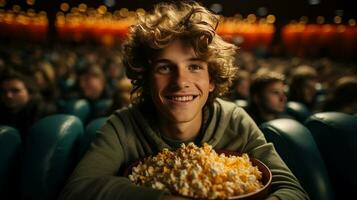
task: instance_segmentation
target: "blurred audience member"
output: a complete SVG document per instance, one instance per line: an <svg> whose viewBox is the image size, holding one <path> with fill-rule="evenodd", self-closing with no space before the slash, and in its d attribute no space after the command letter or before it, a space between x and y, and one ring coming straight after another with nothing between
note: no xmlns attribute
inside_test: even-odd
<svg viewBox="0 0 357 200"><path fill-rule="evenodd" d="M237 78L233 84L232 85L232 89L229 95L229 99L234 101L235 100L241 99L243 100L247 100L249 96L250 78L250 73L244 70L239 70L237 74Z"/></svg>
<svg viewBox="0 0 357 200"><path fill-rule="evenodd" d="M113 113L116 110L129 105L131 102L131 91L133 86L132 85L130 79L126 78L120 79L122 80L117 81L117 85L116 90L113 95L112 100L112 105L107 114L109 115Z"/></svg>
<svg viewBox="0 0 357 200"><path fill-rule="evenodd" d="M103 99L110 99L111 95L106 87L106 81L104 73L100 67L95 65L92 65L87 67L83 67L83 69L80 69L77 75L78 75L78 80L77 80L79 91L79 98L84 98L88 100L89 102L93 103L98 100Z"/></svg>
<svg viewBox="0 0 357 200"><path fill-rule="evenodd" d="M237 61L237 65L241 67L240 68L245 70L251 73L256 71L257 67L256 59L252 53L251 52L243 51L241 53L237 55L238 57Z"/></svg>
<svg viewBox="0 0 357 200"><path fill-rule="evenodd" d="M46 115L53 114L53 110L47 108L43 103L41 96L32 79L22 74L13 71L9 71L4 74L0 79L0 91L1 96L0 111L0 124L3 124L17 128L20 132L23 138L25 140L28 129L38 120Z"/></svg>
<svg viewBox="0 0 357 200"><path fill-rule="evenodd" d="M75 72L74 67L68 63L62 60L56 63L55 72L57 79L56 81L57 83L60 94L60 97L66 97L68 94L73 88L75 84L77 78Z"/></svg>
<svg viewBox="0 0 357 200"><path fill-rule="evenodd" d="M357 77L355 76L346 76L339 79L338 79L336 83L334 88L332 88L332 89L328 96L323 109L325 111L332 111L341 112L349 114L357 114Z"/></svg>
<svg viewBox="0 0 357 200"><path fill-rule="evenodd" d="M104 116L106 114L106 110L99 110L95 107L97 103L102 100L110 100L112 97L112 95L107 87L104 73L100 67L92 64L92 65L84 67L78 70L77 77L77 81L76 85L72 91L65 96L64 100L73 99L85 99L89 102L90 106L92 112L89 120L100 117Z"/></svg>
<svg viewBox="0 0 357 200"><path fill-rule="evenodd" d="M290 101L294 101L299 102L303 104L311 111L313 111L315 106L316 96L317 92L316 87L318 83L318 78L315 69L310 66L306 65L302 65L293 70L292 72L290 81L289 85L289 89L288 100Z"/></svg>
<svg viewBox="0 0 357 200"><path fill-rule="evenodd" d="M43 99L46 104L53 109L54 113L57 110L56 105L56 100L58 99L59 95L56 84L56 83L53 66L48 63L44 62L40 62L35 65L32 70L32 75L35 82L36 82Z"/></svg>
<svg viewBox="0 0 357 200"><path fill-rule="evenodd" d="M121 56L116 56L110 61L105 69L107 84L108 85L110 90L114 92L116 89L118 80L119 80L124 77L124 72L123 67L122 60Z"/></svg>
<svg viewBox="0 0 357 200"><path fill-rule="evenodd" d="M282 74L275 72L259 73L252 79L250 89L250 96L248 104L247 111L253 119L258 125L271 120L279 118L284 117L283 112L284 114L287 99L285 93L285 78Z"/></svg>

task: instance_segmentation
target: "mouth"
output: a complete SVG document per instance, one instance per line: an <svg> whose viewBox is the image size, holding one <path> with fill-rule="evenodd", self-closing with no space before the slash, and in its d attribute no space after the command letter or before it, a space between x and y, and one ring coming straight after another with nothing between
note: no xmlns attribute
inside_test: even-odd
<svg viewBox="0 0 357 200"><path fill-rule="evenodd" d="M181 95L179 96L172 95L168 96L165 96L165 98L171 101L182 103L190 102L194 100L198 95L184 95L186 96Z"/></svg>

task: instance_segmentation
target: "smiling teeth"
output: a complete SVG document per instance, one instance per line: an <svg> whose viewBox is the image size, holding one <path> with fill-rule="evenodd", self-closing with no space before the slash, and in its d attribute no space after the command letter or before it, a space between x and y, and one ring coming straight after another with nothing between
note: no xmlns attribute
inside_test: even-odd
<svg viewBox="0 0 357 200"><path fill-rule="evenodd" d="M176 96L177 97L173 96L169 98L176 101L184 102L193 100L193 96L178 96L180 97Z"/></svg>

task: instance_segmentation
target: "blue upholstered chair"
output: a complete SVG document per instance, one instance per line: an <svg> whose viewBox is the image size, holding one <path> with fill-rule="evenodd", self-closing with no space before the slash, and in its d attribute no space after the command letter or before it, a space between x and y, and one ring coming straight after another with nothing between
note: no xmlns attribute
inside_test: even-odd
<svg viewBox="0 0 357 200"><path fill-rule="evenodd" d="M286 111L284 112L290 116L291 116L298 121L302 123L311 115L311 113L305 105L301 103L293 101L288 101L286 105Z"/></svg>
<svg viewBox="0 0 357 200"><path fill-rule="evenodd" d="M95 138L98 130L104 125L107 119L107 117L102 117L93 120L86 126L85 130L81 143L81 148L79 158L80 156L79 160L83 156L89 147L92 141L94 141Z"/></svg>
<svg viewBox="0 0 357 200"><path fill-rule="evenodd" d="M19 154L21 146L21 138L18 131L14 128L4 125L0 125L0 197L6 199L12 197L12 198L16 197L11 194L16 190L15 186L15 182L18 177L14 177L18 174Z"/></svg>
<svg viewBox="0 0 357 200"><path fill-rule="evenodd" d="M333 199L333 194L332 189L325 165L321 157L320 153L312 136L308 129L298 122L292 119L276 119L262 124L260 127L268 141L273 143L277 151L282 158L300 182L303 187L308 193L312 200L329 200Z"/></svg>
<svg viewBox="0 0 357 200"><path fill-rule="evenodd" d="M326 112L324 113L318 113L313 115L306 120L305 125L311 132L321 153L323 159L325 163L335 191L337 199L349 199L355 195L355 191L357 187L357 120L354 116L342 113L332 112Z"/></svg>
<svg viewBox="0 0 357 200"><path fill-rule="evenodd" d="M88 101L84 99L71 99L73 100L62 101L64 100L59 101L58 105L59 107L59 112L65 114L69 114L73 115L77 117L85 124L89 119L91 115L91 109Z"/></svg>
<svg viewBox="0 0 357 200"><path fill-rule="evenodd" d="M33 127L29 131L28 139L24 147L21 184L21 199L34 199L39 200L56 199L58 195L78 161L79 147L80 141L83 135L83 126L81 120L75 116L60 114L46 117L35 123Z"/></svg>

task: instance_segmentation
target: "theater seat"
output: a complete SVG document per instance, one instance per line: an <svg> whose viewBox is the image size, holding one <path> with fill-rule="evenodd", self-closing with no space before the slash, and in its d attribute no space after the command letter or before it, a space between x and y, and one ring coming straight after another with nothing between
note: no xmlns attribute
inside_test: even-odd
<svg viewBox="0 0 357 200"><path fill-rule="evenodd" d="M6 199L10 199L10 197L15 198L12 194L15 190L15 177L18 172L17 167L19 163L19 153L21 146L21 138L18 131L14 128L4 125L0 125L0 197Z"/></svg>
<svg viewBox="0 0 357 200"><path fill-rule="evenodd" d="M88 101L84 99L71 99L73 100L64 101L60 101L59 106L60 113L66 114L70 114L76 116L85 124L88 120L91 114L91 109Z"/></svg>
<svg viewBox="0 0 357 200"><path fill-rule="evenodd" d="M312 200L333 200L333 194L332 189L324 163L315 142L308 129L298 122L292 119L277 119L262 124L260 127L268 141L273 143L277 151L282 158L294 174L299 180L304 189L306 190Z"/></svg>
<svg viewBox="0 0 357 200"><path fill-rule="evenodd" d="M317 113L307 119L305 125L311 132L314 138L324 160L336 194L337 199L349 199L355 195L355 191L357 188L357 134L357 119L351 115L334 112L326 112L324 113Z"/></svg>
<svg viewBox="0 0 357 200"><path fill-rule="evenodd" d="M83 156L89 147L91 143L95 138L98 130L104 125L107 119L107 117L103 117L92 120L86 127L85 130L81 143L80 157L79 160Z"/></svg>
<svg viewBox="0 0 357 200"><path fill-rule="evenodd" d="M79 146L80 140L83 135L83 125L79 118L71 115L58 114L46 117L35 123L33 127L29 131L29 136L24 148L24 154L21 185L21 199L51 200L56 199L66 180L74 168L74 167L78 161Z"/></svg>
<svg viewBox="0 0 357 200"><path fill-rule="evenodd" d="M293 101L288 101L286 105L286 114L290 115L291 116L298 121L302 123L311 115L311 113L305 105L301 103Z"/></svg>
<svg viewBox="0 0 357 200"><path fill-rule="evenodd" d="M92 116L95 118L101 117L106 115L109 110L109 108L110 108L112 104L112 100L110 99L100 99L102 100L98 100L94 105L93 111L92 112Z"/></svg>

